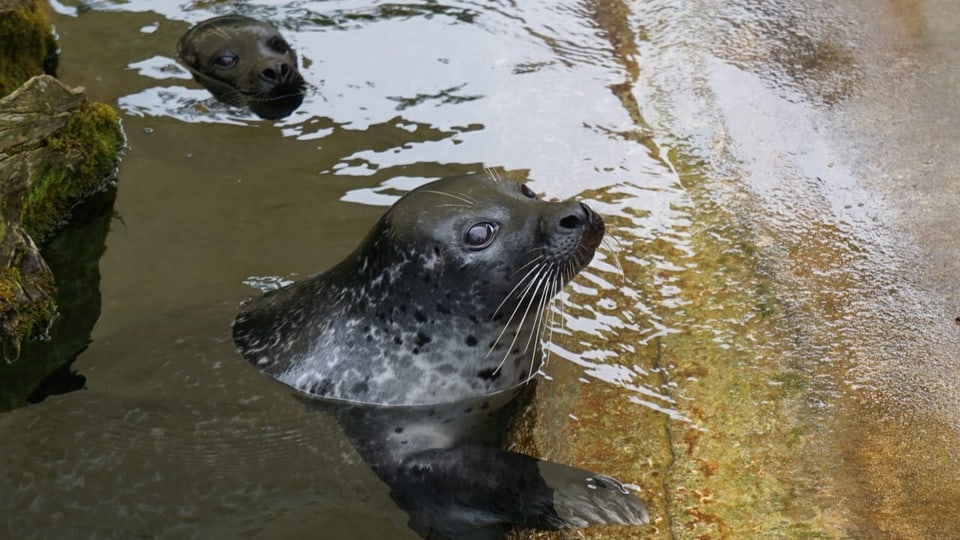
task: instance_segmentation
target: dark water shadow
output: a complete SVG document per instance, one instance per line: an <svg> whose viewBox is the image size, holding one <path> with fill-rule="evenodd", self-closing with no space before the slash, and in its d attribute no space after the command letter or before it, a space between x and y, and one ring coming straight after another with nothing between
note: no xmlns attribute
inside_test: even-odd
<svg viewBox="0 0 960 540"><path fill-rule="evenodd" d="M0 510L6 517L0 525L0 536L11 538L307 538L416 538L383 486L330 417L309 411L285 389L255 372L234 350L228 328L239 303L227 302L213 306L161 315L96 340L75 361L76 368L86 379L84 391L49 396L39 403L0 414Z"/></svg>
<svg viewBox="0 0 960 540"><path fill-rule="evenodd" d="M58 316L43 339L31 340L24 344L19 359L13 363L0 365L0 411L42 401L48 396L82 389L86 379L74 370L72 365L77 356L87 348L93 328L100 315L101 306L99 261L105 250L105 242L110 226L117 187L111 186L105 190L94 194L72 210L71 220L41 251L53 273L57 290L55 298L58 309Z"/></svg>

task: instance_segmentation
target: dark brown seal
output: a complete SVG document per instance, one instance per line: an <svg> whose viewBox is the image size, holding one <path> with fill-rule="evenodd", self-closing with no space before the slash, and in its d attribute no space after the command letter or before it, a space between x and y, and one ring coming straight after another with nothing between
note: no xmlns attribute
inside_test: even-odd
<svg viewBox="0 0 960 540"><path fill-rule="evenodd" d="M296 54L276 28L268 23L238 15L225 15L206 20L189 29L178 42L177 54L198 81L219 100L230 105L245 107L263 118L273 119L287 116L303 102L305 83L299 71Z"/></svg>

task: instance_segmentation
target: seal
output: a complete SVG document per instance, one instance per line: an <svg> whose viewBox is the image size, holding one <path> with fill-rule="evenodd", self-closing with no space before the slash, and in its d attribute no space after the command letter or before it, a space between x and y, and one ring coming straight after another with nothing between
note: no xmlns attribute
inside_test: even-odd
<svg viewBox="0 0 960 540"><path fill-rule="evenodd" d="M405 194L384 214L354 252L333 268L245 303L233 324L234 342L243 357L272 378L297 390L308 406L333 414L360 455L391 488L393 497L411 516L410 526L426 538L501 538L508 524L552 530L598 523L641 524L649 520L644 506L617 481L590 472L500 449L504 422L520 389L534 378L542 360L541 337L549 321L549 304L564 286L590 262L604 235L604 221L583 202L544 202L527 186L482 173L436 180Z"/></svg>
<svg viewBox="0 0 960 540"><path fill-rule="evenodd" d="M238 15L224 15L205 20L190 28L177 43L177 55L198 82L213 94L216 99L230 105L245 107L263 118L274 119L287 116L303 102L305 83L299 71L296 53L275 27L265 22Z"/></svg>
<svg viewBox="0 0 960 540"><path fill-rule="evenodd" d="M498 180L489 175L471 175L439 180L408 193L386 212L355 252L330 270L246 304L234 324L234 339L244 356L270 376L305 393L355 402L398 405L452 402L501 390L529 378L536 369L548 301L591 259L605 232L602 219L582 202L542 202L526 185Z"/></svg>

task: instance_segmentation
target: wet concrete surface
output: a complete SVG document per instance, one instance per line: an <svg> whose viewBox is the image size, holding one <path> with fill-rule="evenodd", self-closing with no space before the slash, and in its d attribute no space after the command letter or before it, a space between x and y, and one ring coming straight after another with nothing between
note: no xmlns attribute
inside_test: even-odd
<svg viewBox="0 0 960 540"><path fill-rule="evenodd" d="M585 390L569 403L604 403L598 415L572 418L542 399L529 415L546 430L521 443L587 462L612 455L602 434L612 430L623 448L647 447L635 461L611 472L639 479L653 504L651 531L591 530L588 538L761 538L775 537L942 538L960 536L960 375L960 327L956 323L960 245L956 218L958 184L954 145L958 112L955 24L960 8L945 2L812 2L647 2L633 8L631 23L637 28L640 74L631 88L640 111L694 201L690 222L708 230L712 240L678 256L649 243L645 259L671 261L660 270L626 269L627 279L678 279L691 260L700 284L684 281L676 291L708 291L725 306L763 305L729 317L710 312L711 301L693 297L680 309L648 300L666 327L680 332L655 338L656 350L635 351L636 371L661 370L675 418L665 424L666 447L643 441L621 426L649 426L619 409L609 421L611 400ZM753 249L720 248L730 231ZM564 449L563 441L577 441L572 448L594 447L595 453ZM712 268L721 282L702 281ZM710 210L716 201L727 216ZM726 329L722 321L740 321ZM657 291L640 294L653 300Z"/></svg>

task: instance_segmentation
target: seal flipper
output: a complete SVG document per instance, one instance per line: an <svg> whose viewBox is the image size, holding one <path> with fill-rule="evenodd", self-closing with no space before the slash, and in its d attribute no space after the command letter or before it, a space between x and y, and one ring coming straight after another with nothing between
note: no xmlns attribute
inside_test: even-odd
<svg viewBox="0 0 960 540"><path fill-rule="evenodd" d="M411 515L410 526L425 538L502 538L509 525L548 530L585 526L593 524L645 524L649 521L647 511L642 502L615 480L575 468L489 447L466 446L449 449L432 449L413 453L380 473L391 487L395 500Z"/></svg>

